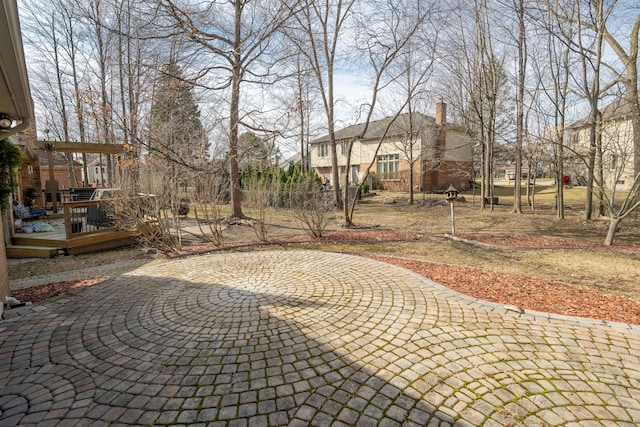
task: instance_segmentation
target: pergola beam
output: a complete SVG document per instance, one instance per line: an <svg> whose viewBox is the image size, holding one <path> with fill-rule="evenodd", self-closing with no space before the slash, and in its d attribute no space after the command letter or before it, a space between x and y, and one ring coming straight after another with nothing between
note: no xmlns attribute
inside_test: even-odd
<svg viewBox="0 0 640 427"><path fill-rule="evenodd" d="M49 165L49 178L52 186L54 182L54 175L53 152L76 153L107 154L118 154L125 150L125 144L86 143L82 142L52 141L35 140L35 145L39 148L46 151ZM55 214L58 210L57 192L52 188L52 209Z"/></svg>
<svg viewBox="0 0 640 427"><path fill-rule="evenodd" d="M84 153L107 154L118 154L125 150L125 144L119 144L94 143L78 142L56 141L48 141L38 140L34 142L36 146L44 150L48 150L67 153Z"/></svg>

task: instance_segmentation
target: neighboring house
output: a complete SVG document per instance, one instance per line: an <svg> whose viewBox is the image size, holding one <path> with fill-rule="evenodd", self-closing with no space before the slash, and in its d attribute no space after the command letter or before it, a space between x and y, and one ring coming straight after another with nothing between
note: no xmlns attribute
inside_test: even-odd
<svg viewBox="0 0 640 427"><path fill-rule="evenodd" d="M87 169L87 177L86 181L88 186L103 186L108 187L112 185L109 181L109 176L107 163L103 156L101 161L100 156L93 155L91 156L87 156L87 160L88 164Z"/></svg>
<svg viewBox="0 0 640 427"><path fill-rule="evenodd" d="M468 188L472 177L472 148L471 139L465 131L459 126L446 122L446 104L441 100L437 105L435 118L418 113L401 115L395 119L389 118L371 122L365 135L353 142L349 180L351 184L361 182L369 165L373 162L370 174L370 182L372 189L381 189L393 191L409 191L410 160L414 161L414 190L445 190L450 184L460 190ZM333 187L331 153L328 135L311 142L311 166L322 179L327 179ZM356 135L361 135L364 124L358 124L336 131L337 155L341 186L343 186L346 170L346 155L349 141Z"/></svg>
<svg viewBox="0 0 640 427"><path fill-rule="evenodd" d="M532 179L535 172L537 178L542 178L544 171L544 166L543 162L531 164L524 159L521 164L521 179L528 179L531 172L531 177ZM514 162L509 165L505 167L505 171L504 178L508 180L515 180L516 166Z"/></svg>
<svg viewBox="0 0 640 427"><path fill-rule="evenodd" d="M287 159L285 159L283 163L282 161L281 167L285 168L285 169L291 166L299 166L304 170L308 169L308 160L305 156L304 160L300 152L297 152ZM306 164L307 165L303 165L303 159Z"/></svg>
<svg viewBox="0 0 640 427"><path fill-rule="evenodd" d="M72 187L82 187L82 164L76 160L72 160L75 183L70 182L68 160L65 153L56 152L52 152L54 179L58 184L58 188L61 190L67 190ZM38 150L40 158L40 175L41 187L44 191L46 184L50 179L49 169L50 167L48 159L47 152L43 150Z"/></svg>
<svg viewBox="0 0 640 427"><path fill-rule="evenodd" d="M611 189L615 186L617 190L629 190L633 183L635 175L640 171L634 171L634 153L633 129L631 119L631 108L623 98L612 103L601 109L602 147L602 166L605 189ZM586 182L587 175L587 166L591 131L588 117L569 126L565 152L567 156L564 167L566 175L570 176L571 180L576 183Z"/></svg>

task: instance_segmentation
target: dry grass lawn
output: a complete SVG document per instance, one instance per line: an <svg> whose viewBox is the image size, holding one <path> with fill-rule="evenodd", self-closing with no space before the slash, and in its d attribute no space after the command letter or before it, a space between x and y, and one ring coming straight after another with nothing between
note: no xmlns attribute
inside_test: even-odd
<svg viewBox="0 0 640 427"><path fill-rule="evenodd" d="M615 250L623 245L640 245L640 216L636 215L623 222L613 250L604 250L597 248L517 248L506 246L490 247L458 242L444 236L451 232L450 209L441 195L416 195L416 204L407 205L408 195L381 193L364 199L356 209L353 219L357 226L365 229L405 231L417 234L420 239L400 242L335 242L310 242L298 244L294 247L353 253L364 253L475 267L498 272L513 273L574 284L609 292L640 302L640 252ZM478 199L471 194L463 194L466 201L456 203L456 235L483 234L502 236L507 244L511 241L521 246L534 237L546 236L570 240L578 240L600 244L605 238L608 222L603 220L584 221L581 206L584 199L584 188L567 189L566 199L569 206L564 220L557 220L553 208L553 186L539 188L536 194L536 210L531 210L523 196L524 214L512 214L513 189L505 187L496 189L501 202L492 210L480 211ZM140 247L122 250L13 264L9 268L10 278L14 279L39 274L47 270L63 271L108 263L121 258L142 255ZM269 238L299 237L302 233L290 212L283 210L274 210L269 213ZM227 228L224 233L226 243L254 242L258 239L249 225L234 225ZM203 241L193 224L184 233L185 245L200 245ZM331 212L329 230L342 230L343 213ZM397 203L383 204L384 198L394 198ZM245 214L252 216L251 209L245 208Z"/></svg>

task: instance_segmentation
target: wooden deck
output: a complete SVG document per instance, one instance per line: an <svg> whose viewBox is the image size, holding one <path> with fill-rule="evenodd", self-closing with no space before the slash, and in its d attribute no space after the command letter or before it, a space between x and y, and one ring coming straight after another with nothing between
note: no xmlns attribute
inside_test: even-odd
<svg viewBox="0 0 640 427"><path fill-rule="evenodd" d="M71 255L104 250L127 246L135 243L135 234L121 230L110 224L102 224L98 227L87 215L88 206L107 205L104 201L87 201L85 202L72 202L64 203L64 216L45 220L53 227L53 231L28 233L15 233L12 239L12 244L6 247L7 257L12 258L52 257L60 254Z"/></svg>

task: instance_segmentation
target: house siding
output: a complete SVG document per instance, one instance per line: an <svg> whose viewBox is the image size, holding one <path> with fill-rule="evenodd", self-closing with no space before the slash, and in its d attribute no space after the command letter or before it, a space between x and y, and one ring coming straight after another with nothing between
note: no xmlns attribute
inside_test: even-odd
<svg viewBox="0 0 640 427"><path fill-rule="evenodd" d="M29 127L13 136L19 140L22 162L19 173L20 177L16 191L16 198L18 201L31 209L39 209L44 207L44 204L41 191L40 178L40 165L37 153L39 149L35 148L36 133L35 124L33 121ZM32 193L31 189L36 191L36 198L28 197L28 193Z"/></svg>
<svg viewBox="0 0 640 427"><path fill-rule="evenodd" d="M603 188L611 191L615 186L615 190L629 191L636 176L640 171L634 167L634 157L639 155L633 143L634 135L632 119L635 113L635 105L631 104L624 98L620 98L601 108L602 130L602 160L600 164L596 158L596 169L602 165L604 183ZM590 142L590 119L587 117L569 126L566 136L566 144L570 153L565 160L565 169L574 182L586 182L587 174L587 164Z"/></svg>
<svg viewBox="0 0 640 427"><path fill-rule="evenodd" d="M450 184L460 189L467 189L472 176L472 150L470 137L456 126L438 124L436 120L421 116L423 125L417 132L412 148L414 159L418 159L414 164L414 190L436 191L446 189ZM406 138L406 134L398 132L389 136L379 144L379 139L374 137L355 141L351 151L350 183L359 182L363 179L367 169L371 163L369 183L373 189L405 192L410 190L410 166L401 139ZM321 144L328 144L326 137L312 143L311 165L322 179L327 178L333 186L330 149L320 148ZM399 155L398 168L398 176L390 179L378 175L378 156ZM343 137L337 139L337 162L340 169L340 186L344 185L346 162L346 150L342 149L343 144L348 144L348 138L343 130L336 133ZM436 115L438 120L445 119L444 105L441 113ZM329 153L325 156L319 156L320 153ZM357 179L353 176L357 169Z"/></svg>
<svg viewBox="0 0 640 427"><path fill-rule="evenodd" d="M634 179L633 146L633 128L630 120L613 120L602 124L602 164L604 184L603 188L610 189L615 185L616 190L627 191L631 188ZM565 161L565 174L570 176L574 183L586 180L588 172L584 159L588 159L591 131L589 127L573 128L569 133L567 145L572 153Z"/></svg>

